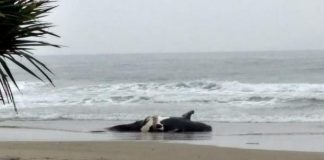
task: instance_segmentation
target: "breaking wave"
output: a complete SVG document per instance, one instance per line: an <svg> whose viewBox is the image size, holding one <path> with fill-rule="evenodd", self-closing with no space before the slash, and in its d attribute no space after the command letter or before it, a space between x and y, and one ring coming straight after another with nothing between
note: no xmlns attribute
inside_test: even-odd
<svg viewBox="0 0 324 160"><path fill-rule="evenodd" d="M47 87L47 84L39 83L21 83L23 95L19 97L18 103L19 102L30 104L49 105L98 104L112 104L116 105L131 104L164 103L226 103L235 105L240 103L259 104L265 103L269 104L277 102L289 102L293 103L306 102L313 103L320 102L324 102L324 84L308 84L304 83L288 84L275 84L265 83L255 84L235 82L223 82L200 80L202 81L175 82L165 83L157 83L153 82L143 83L122 83L116 84L80 85L75 85L55 88Z"/></svg>
<svg viewBox="0 0 324 160"><path fill-rule="evenodd" d="M47 84L37 82L20 82L19 85L23 94L15 93L18 107L21 113L16 116L9 105L0 110L1 119L10 119L51 120L64 119L62 120L87 119L124 120L129 120L140 119L148 114L148 110L155 113L160 114L173 115L174 110L183 112L189 109L194 109L199 110L200 115L198 120L215 121L238 122L245 121L256 122L319 121L324 121L324 84L290 83L292 84L260 83L243 83L235 81L227 81L195 80L197 81L169 82L121 83L105 84L75 84L63 86L58 85L54 88ZM158 110L162 112L154 112Z"/></svg>

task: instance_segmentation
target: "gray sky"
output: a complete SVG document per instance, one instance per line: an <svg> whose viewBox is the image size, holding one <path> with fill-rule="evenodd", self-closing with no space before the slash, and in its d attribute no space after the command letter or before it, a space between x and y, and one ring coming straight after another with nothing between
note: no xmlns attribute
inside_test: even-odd
<svg viewBox="0 0 324 160"><path fill-rule="evenodd" d="M324 0L58 0L59 7L46 19L58 26L51 30L62 36L61 40L51 38L47 40L69 46L62 49L43 48L38 50L39 54L83 54L106 53L123 53L200 52L235 51L266 50L313 50L324 49Z"/></svg>

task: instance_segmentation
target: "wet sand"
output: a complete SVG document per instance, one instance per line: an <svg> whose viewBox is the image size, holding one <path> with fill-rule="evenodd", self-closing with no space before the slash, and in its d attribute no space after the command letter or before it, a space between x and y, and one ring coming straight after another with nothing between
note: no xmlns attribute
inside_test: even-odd
<svg viewBox="0 0 324 160"><path fill-rule="evenodd" d="M285 151L271 151L244 149L222 148L211 146L207 146L183 144L162 143L156 142L149 142L115 141L109 142L0 142L0 159L3 160L132 160L136 159L141 160L178 160L182 159L189 160L210 160L214 159L225 160L303 160L324 160L324 153L299 152Z"/></svg>
<svg viewBox="0 0 324 160"><path fill-rule="evenodd" d="M210 123L213 127L213 132L203 133L122 133L114 132L90 133L94 130L102 130L106 127L116 124L127 123L119 121L2 121L0 124L0 160L111 160L132 160L136 159L143 160L178 160L182 159L189 160L211 160L215 159L224 160L318 160L324 160L324 123L320 122L308 123Z"/></svg>
<svg viewBox="0 0 324 160"><path fill-rule="evenodd" d="M96 130L101 130L112 125L128 122L116 121L2 121L0 124L0 142L13 141L70 141L68 142L77 141L148 141L170 143L179 143L205 145L224 147L248 149L277 150L293 151L316 152L324 152L324 122L300 123L216 123L206 122L213 126L213 132L203 133L120 133L116 132L92 133L89 131Z"/></svg>

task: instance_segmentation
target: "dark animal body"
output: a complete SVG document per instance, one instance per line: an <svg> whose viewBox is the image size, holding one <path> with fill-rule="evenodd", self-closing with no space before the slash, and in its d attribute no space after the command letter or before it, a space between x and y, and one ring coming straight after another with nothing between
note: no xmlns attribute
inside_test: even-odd
<svg viewBox="0 0 324 160"><path fill-rule="evenodd" d="M150 116L148 117L144 120L137 121L133 123L118 125L108 128L107 129L112 131L125 132L208 132L212 131L212 127L204 123L195 121L191 121L191 115L194 114L194 111L190 111L179 117L168 117Z"/></svg>

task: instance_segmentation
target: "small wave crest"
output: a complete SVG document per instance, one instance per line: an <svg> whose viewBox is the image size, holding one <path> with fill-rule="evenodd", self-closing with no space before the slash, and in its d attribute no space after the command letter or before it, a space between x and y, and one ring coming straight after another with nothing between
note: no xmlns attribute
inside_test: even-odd
<svg viewBox="0 0 324 160"><path fill-rule="evenodd" d="M48 84L40 83L22 82L18 85L22 86L23 95L18 96L18 103L22 103L26 106L49 105L75 105L112 104L116 105L131 104L178 103L200 103L204 104L221 103L227 103L230 105L240 105L244 104L255 105L269 105L279 103L324 103L324 84L309 84L305 83L283 84L259 83L254 84L248 83L242 83L234 81L230 82L223 82L204 80L196 80L198 81L176 82L160 83L156 82L138 83L122 83L108 84L86 85L75 85L55 88L47 87Z"/></svg>

